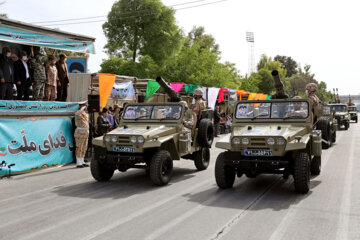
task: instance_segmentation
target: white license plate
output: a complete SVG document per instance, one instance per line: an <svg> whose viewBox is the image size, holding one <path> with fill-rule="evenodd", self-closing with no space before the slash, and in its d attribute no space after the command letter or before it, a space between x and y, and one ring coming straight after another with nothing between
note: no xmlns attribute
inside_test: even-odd
<svg viewBox="0 0 360 240"><path fill-rule="evenodd" d="M245 155L246 156L272 156L272 151L268 149L247 149L244 151Z"/></svg>
<svg viewBox="0 0 360 240"><path fill-rule="evenodd" d="M113 149L114 152L126 152L131 153L135 152L135 151L134 147L128 146L114 146Z"/></svg>

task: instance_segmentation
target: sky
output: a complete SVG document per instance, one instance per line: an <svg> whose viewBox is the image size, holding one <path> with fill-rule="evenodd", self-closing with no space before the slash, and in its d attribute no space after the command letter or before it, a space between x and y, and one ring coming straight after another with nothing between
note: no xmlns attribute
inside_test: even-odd
<svg viewBox="0 0 360 240"><path fill-rule="evenodd" d="M328 0L229 0L222 1L214 0L196 1L192 0L163 0L162 2L167 6L179 5L173 8L184 8L213 2L217 3L190 8L177 10L175 14L177 24L186 34L195 26L204 26L207 34L213 35L220 46L222 61L227 61L235 63L241 74L245 75L248 70L248 44L245 37L247 31L253 32L255 37L254 50L256 64L262 54L274 57L278 55L290 56L302 66L309 64L316 80L326 82L328 89L338 88L341 95L360 94L360 74L358 73L360 52L360 30L359 26L360 20L359 8L360 4L359 0L344 0L340 1ZM107 15L115 0L69 0L55 1L33 0L7 0L4 4L0 6L0 12L8 14L8 18L31 23L38 22ZM108 57L104 52L103 46L107 43L102 28L106 17L90 19L97 22L69 25L50 25L55 23L37 24L70 32L95 37L95 44L96 54L90 56L88 66L91 72L97 72L103 59Z"/></svg>

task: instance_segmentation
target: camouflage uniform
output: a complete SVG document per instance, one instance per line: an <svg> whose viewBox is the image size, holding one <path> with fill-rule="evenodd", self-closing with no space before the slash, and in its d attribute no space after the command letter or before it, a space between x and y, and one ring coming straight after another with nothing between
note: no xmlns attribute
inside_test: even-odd
<svg viewBox="0 0 360 240"><path fill-rule="evenodd" d="M194 104L192 104L191 108L193 112L197 115L197 120L199 120L200 119L202 110L206 109L206 102L202 99L203 93L201 89L195 89L193 93L196 99Z"/></svg>
<svg viewBox="0 0 360 240"><path fill-rule="evenodd" d="M32 59L30 63L33 70L34 85L33 88L33 95L35 100L43 100L44 98L45 81L46 81L45 67L44 66L41 62L40 59Z"/></svg>
<svg viewBox="0 0 360 240"><path fill-rule="evenodd" d="M88 114L86 113L84 109L86 107L82 107L81 109L76 112L75 113L75 124L77 128L76 129L74 135L76 143L76 151L77 165L83 165L84 163L84 159L88 144L89 130Z"/></svg>
<svg viewBox="0 0 360 240"><path fill-rule="evenodd" d="M310 83L306 85L306 88L309 100L310 100L313 113L317 112L316 111L316 109L319 103L319 99L315 94L315 93L317 90L317 85L314 83Z"/></svg>
<svg viewBox="0 0 360 240"><path fill-rule="evenodd" d="M53 65L50 63L51 64L47 64L45 68L46 68L46 76L45 95L45 100L48 101L55 101L57 94L56 86L58 77L57 74L57 69L55 65Z"/></svg>

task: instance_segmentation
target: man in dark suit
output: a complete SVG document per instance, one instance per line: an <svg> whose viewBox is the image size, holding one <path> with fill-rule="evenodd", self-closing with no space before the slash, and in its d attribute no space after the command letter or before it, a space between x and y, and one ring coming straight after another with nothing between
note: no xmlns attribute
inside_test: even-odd
<svg viewBox="0 0 360 240"><path fill-rule="evenodd" d="M27 61L28 61L28 57L26 51L22 51L20 55L20 59L14 63L14 79L16 83L17 89L17 99L20 100L29 100L30 86L32 85L32 81L30 71L30 67Z"/></svg>
<svg viewBox="0 0 360 240"><path fill-rule="evenodd" d="M11 50L7 47L3 47L2 52L0 56L0 99L12 100L13 98L13 90L14 74L13 63L11 59L10 60L11 54Z"/></svg>
<svg viewBox="0 0 360 240"><path fill-rule="evenodd" d="M56 66L58 73L58 79L59 79L57 83L57 101L66 101L67 97L67 89L69 85L68 70L66 62L66 55L64 54L60 54L59 56L59 60L56 64Z"/></svg>

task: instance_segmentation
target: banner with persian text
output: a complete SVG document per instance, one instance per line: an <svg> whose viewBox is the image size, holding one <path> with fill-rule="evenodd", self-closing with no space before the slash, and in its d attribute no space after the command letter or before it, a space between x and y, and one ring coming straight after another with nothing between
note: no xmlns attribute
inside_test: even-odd
<svg viewBox="0 0 360 240"><path fill-rule="evenodd" d="M10 168L12 173L17 173L69 163L73 162L73 154L74 146L72 126L72 117L30 117L26 118L0 118L0 158L1 168L0 175L7 175L9 170L8 165L16 164Z"/></svg>
<svg viewBox="0 0 360 240"><path fill-rule="evenodd" d="M30 113L37 113L41 112L46 113L54 112L66 114L64 113L73 113L79 109L79 103L71 102L54 102L32 101L16 101L0 100L0 114L3 113L9 112Z"/></svg>

